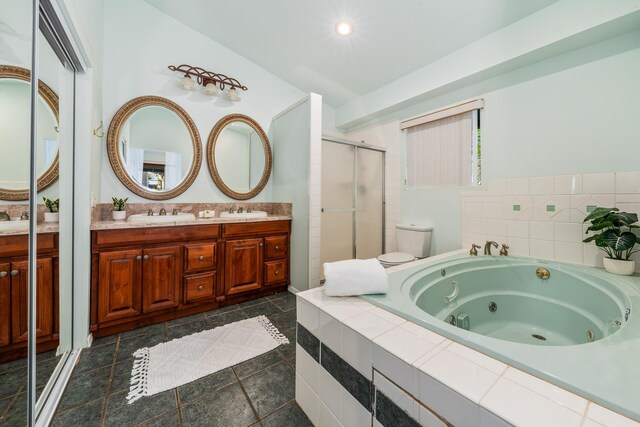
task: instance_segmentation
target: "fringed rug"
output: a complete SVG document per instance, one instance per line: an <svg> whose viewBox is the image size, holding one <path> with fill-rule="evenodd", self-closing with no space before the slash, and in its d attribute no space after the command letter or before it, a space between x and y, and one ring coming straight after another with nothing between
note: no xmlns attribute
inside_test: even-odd
<svg viewBox="0 0 640 427"><path fill-rule="evenodd" d="M149 396L177 387L260 355L290 341L264 316L255 317L207 330L147 348L142 348L133 353L136 359L133 365L130 391L127 397L129 405L144 396Z"/></svg>

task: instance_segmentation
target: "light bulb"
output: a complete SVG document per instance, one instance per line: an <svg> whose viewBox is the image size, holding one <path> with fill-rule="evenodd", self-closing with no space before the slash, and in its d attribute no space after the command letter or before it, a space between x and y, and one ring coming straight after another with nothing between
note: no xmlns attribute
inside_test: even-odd
<svg viewBox="0 0 640 427"><path fill-rule="evenodd" d="M335 28L337 33L342 36L348 36L352 34L354 29L352 23L348 21L341 21L337 23Z"/></svg>
<svg viewBox="0 0 640 427"><path fill-rule="evenodd" d="M193 90L194 88L194 83L192 79L189 76L185 75L180 81L180 86L186 90Z"/></svg>
<svg viewBox="0 0 640 427"><path fill-rule="evenodd" d="M241 100L236 90L233 88L232 88L228 91L227 96L228 101L237 102Z"/></svg>
<svg viewBox="0 0 640 427"><path fill-rule="evenodd" d="M205 87L205 92L209 95L215 97L215 96L219 96L219 92L220 93L217 87L214 83L207 83Z"/></svg>

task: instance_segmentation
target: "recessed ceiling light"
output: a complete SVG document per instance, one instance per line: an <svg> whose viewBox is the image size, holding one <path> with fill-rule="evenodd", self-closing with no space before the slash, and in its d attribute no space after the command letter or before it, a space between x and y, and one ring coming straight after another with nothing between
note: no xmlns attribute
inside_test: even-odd
<svg viewBox="0 0 640 427"><path fill-rule="evenodd" d="M348 36L352 34L353 32L353 25L351 22L347 21L341 21L336 24L336 31L339 35L344 36Z"/></svg>

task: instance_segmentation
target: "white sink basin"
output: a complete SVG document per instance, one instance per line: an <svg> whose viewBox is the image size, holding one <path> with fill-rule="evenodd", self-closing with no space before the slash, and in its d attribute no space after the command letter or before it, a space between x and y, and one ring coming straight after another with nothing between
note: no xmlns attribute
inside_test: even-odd
<svg viewBox="0 0 640 427"><path fill-rule="evenodd" d="M10 221L0 221L0 230L11 230L24 229L28 229L29 225L29 221L22 221L12 220Z"/></svg>
<svg viewBox="0 0 640 427"><path fill-rule="evenodd" d="M235 212L231 213L226 211L220 213L220 218L227 218L246 219L259 218L263 218L268 216L267 212L263 211L259 211L245 212L239 213Z"/></svg>
<svg viewBox="0 0 640 427"><path fill-rule="evenodd" d="M187 221L191 221L195 220L195 216L190 213L178 213L176 216L169 213L166 215L162 215L154 214L153 216L149 216L146 214L135 214L128 217L127 221L135 223L166 223Z"/></svg>

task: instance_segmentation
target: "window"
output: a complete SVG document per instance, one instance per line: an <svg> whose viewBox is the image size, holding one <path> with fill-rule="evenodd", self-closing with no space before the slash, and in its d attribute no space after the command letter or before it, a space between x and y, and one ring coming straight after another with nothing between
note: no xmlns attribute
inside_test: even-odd
<svg viewBox="0 0 640 427"><path fill-rule="evenodd" d="M405 187L410 188L424 188L481 185L481 178L480 108L474 108L479 104L463 104L463 112L459 112L461 106L454 107L404 122L402 128L406 130L406 174Z"/></svg>

